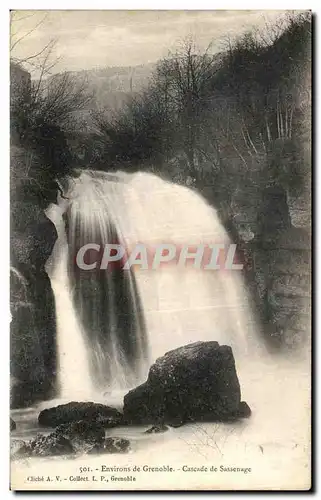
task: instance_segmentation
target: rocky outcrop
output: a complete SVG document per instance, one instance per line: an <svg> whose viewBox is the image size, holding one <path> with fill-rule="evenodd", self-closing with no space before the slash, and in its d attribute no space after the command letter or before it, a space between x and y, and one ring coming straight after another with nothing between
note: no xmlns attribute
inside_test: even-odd
<svg viewBox="0 0 321 500"><path fill-rule="evenodd" d="M38 422L40 426L55 427L60 425L78 421L81 420L85 420L89 422L96 422L100 424L105 428L114 427L120 424L123 418L122 414L116 409L102 404L90 402L70 402L70 403L47 409L41 411L38 417Z"/></svg>
<svg viewBox="0 0 321 500"><path fill-rule="evenodd" d="M10 442L10 454L12 459L17 459L30 455L31 451L27 442L24 441L19 439L11 439Z"/></svg>
<svg viewBox="0 0 321 500"><path fill-rule="evenodd" d="M220 345L216 342L199 342L187 345L169 352L155 362L150 369L147 381L127 394L124 399L124 420L130 424L162 424L167 423L175 426L190 421L223 421L244 416L244 407L240 407L241 399L241 393L232 350L229 346Z"/></svg>
<svg viewBox="0 0 321 500"><path fill-rule="evenodd" d="M67 455L77 453L86 453L95 446L103 446L105 438L105 430L103 426L95 421L78 421L58 426L55 431L46 436L42 435L37 435L37 437L29 442L19 441L12 447L12 455L16 457L27 456L44 456Z"/></svg>
<svg viewBox="0 0 321 500"><path fill-rule="evenodd" d="M16 459L26 457L37 456L39 457L68 455L74 452L73 448L69 440L58 434L53 433L47 436L39 435L34 439L28 442L25 442L21 440L14 440L11 444L11 455L12 459Z"/></svg>
<svg viewBox="0 0 321 500"><path fill-rule="evenodd" d="M237 245L244 267L243 274L254 305L261 320L261 329L269 346L273 349L289 349L298 353L302 347L308 343L310 338L311 296L311 240L309 200L307 189L303 193L291 194L290 189L281 183L265 176L259 171L257 176L248 176L247 183L234 193L228 217L222 220L231 238Z"/></svg>
<svg viewBox="0 0 321 500"><path fill-rule="evenodd" d="M10 431L12 431L16 429L16 423L11 417L10 419Z"/></svg>
<svg viewBox="0 0 321 500"><path fill-rule="evenodd" d="M34 178L25 174L29 171L27 167L36 162L32 154L21 148L11 147L11 153L11 270L10 274L11 286L10 292L11 322L11 355L10 359L12 380L11 389L11 404L12 408L28 406L37 401L53 396L55 390L56 356L55 335L56 331L54 298L50 281L45 268L46 262L52 251L57 237L56 227L43 212L50 202L55 202L57 198L57 185L50 187L44 184L40 189Z"/></svg>
<svg viewBox="0 0 321 500"><path fill-rule="evenodd" d="M162 424L157 424L159 425L154 425L145 431L145 434L154 434L163 433L169 430L169 429L166 425Z"/></svg>
<svg viewBox="0 0 321 500"><path fill-rule="evenodd" d="M86 452L94 446L102 445L105 438L105 430L102 424L96 421L86 421L83 420L61 425L56 428L55 433L56 436L62 436L70 442L75 452Z"/></svg>
<svg viewBox="0 0 321 500"><path fill-rule="evenodd" d="M95 421L79 421L59 426L55 431L46 436L37 434L36 438L28 442L21 440L12 440L11 445L11 455L12 459L17 459L27 457L40 457L53 456L89 454L120 453L127 453L130 449L130 440L117 437L111 437L105 438L105 431L103 426Z"/></svg>
<svg viewBox="0 0 321 500"><path fill-rule="evenodd" d="M11 261L11 313L12 319L10 328L11 332L11 375L13 379L11 394L11 407L27 406L40 399L44 399L53 395L55 383L56 357L55 334L56 330L54 297L50 281L45 269L46 262L53 248L56 238L56 230L53 224L42 212L33 210L33 219L28 226L27 214L25 219L27 224L25 230L20 230L17 222L12 226L11 235L11 246L12 250ZM21 212L25 208L21 202ZM31 217L30 212L26 209L26 213Z"/></svg>
<svg viewBox="0 0 321 500"><path fill-rule="evenodd" d="M57 433L53 433L47 436L40 435L30 442L28 446L30 450L32 456L48 456L67 455L74 452L71 442L62 435Z"/></svg>
<svg viewBox="0 0 321 500"><path fill-rule="evenodd" d="M261 277L261 290L263 309L263 316L269 327L270 335L276 346L281 345L296 348L306 343L310 337L309 328L311 313L311 279L310 274L311 270L310 239L307 233L302 229L291 227L268 245L261 245L256 249L257 255L256 265L260 267L261 273L256 275Z"/></svg>
<svg viewBox="0 0 321 500"><path fill-rule="evenodd" d="M101 443L94 445L88 452L88 454L94 454L115 453L127 453L130 449L130 442L128 439L116 437L108 437Z"/></svg>
<svg viewBox="0 0 321 500"><path fill-rule="evenodd" d="M30 268L20 270L16 267L11 269L11 314L12 318L10 327L11 333L11 355L10 364L12 381L11 386L11 408L27 406L39 399L44 399L53 394L55 381L56 360L55 345L55 312L54 299L49 279L45 271L36 272Z"/></svg>
<svg viewBox="0 0 321 500"><path fill-rule="evenodd" d="M310 335L309 331L311 298L311 238L308 230L301 227L293 227L284 189L271 186L266 192L258 218L259 222L257 235L250 243L253 260L253 266L255 281L259 295L261 310L261 315L265 331L273 347L282 347L297 348L309 342Z"/></svg>

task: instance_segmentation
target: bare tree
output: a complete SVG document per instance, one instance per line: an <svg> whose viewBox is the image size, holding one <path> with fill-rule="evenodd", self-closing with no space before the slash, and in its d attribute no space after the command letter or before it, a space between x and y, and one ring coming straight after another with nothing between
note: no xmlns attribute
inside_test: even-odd
<svg viewBox="0 0 321 500"><path fill-rule="evenodd" d="M44 46L33 53L28 54L22 58L16 55L24 52L16 50L47 20L47 14L43 16L38 21L33 13L27 14L20 14L14 11L11 15L11 97L10 101L11 123L11 178L13 189L20 189L25 190L42 204L48 204L56 195L60 189L57 179L65 175L73 165L73 158L67 140L66 131L73 127L90 101L91 97L88 92L85 78L78 79L71 73L54 74L58 60L56 56L56 49L57 41L52 39ZM28 17L28 24L34 24L29 30L21 30L22 25Z"/></svg>
<svg viewBox="0 0 321 500"><path fill-rule="evenodd" d="M31 129L41 122L48 123L68 128L75 118L76 114L81 112L88 104L92 97L87 91L87 83L85 78L77 80L71 73L52 74L60 58L56 57L57 40L52 38L39 50L22 58L16 55L16 49L24 43L26 39L46 22L49 14L45 13L38 21L34 12L21 14L17 11L11 11L11 23L10 46L12 67L20 69L20 73L26 72L35 76L37 78L19 78L15 85L15 94L11 100L11 115L13 124L24 131ZM23 30L23 23L27 19L31 27L27 30ZM30 22L35 18L34 23ZM14 82L12 77L12 86Z"/></svg>
<svg viewBox="0 0 321 500"><path fill-rule="evenodd" d="M198 148L201 130L202 111L206 103L208 93L208 89L215 73L217 65L217 60L216 56L210 53L211 45L202 53L197 50L192 39L189 38L183 41L181 49L159 63L155 77L158 88L163 94L163 104L166 113L170 113L175 115L177 120L180 124L180 129L183 133L183 150L191 172L193 176L199 169L199 153Z"/></svg>
<svg viewBox="0 0 321 500"><path fill-rule="evenodd" d="M69 128L73 122L73 115L84 110L91 100L92 96L87 92L87 83L85 78L78 80L70 73L65 72L60 74L54 75L43 81L40 80L32 86L32 100L31 104L33 111L34 120L40 119L46 122L59 125L64 128Z"/></svg>
<svg viewBox="0 0 321 500"><path fill-rule="evenodd" d="M49 13L45 13L40 20L35 19L35 21L28 31L23 30L23 21L29 20L35 18L36 14L35 12L19 16L19 11L11 11L10 16L10 57L11 61L31 73L40 75L40 79L50 74L52 68L56 65L59 60L59 58L55 56L54 52L57 42L56 38L51 38L45 45L35 52L22 57L17 55L17 48L21 47L26 39L44 24L48 18Z"/></svg>

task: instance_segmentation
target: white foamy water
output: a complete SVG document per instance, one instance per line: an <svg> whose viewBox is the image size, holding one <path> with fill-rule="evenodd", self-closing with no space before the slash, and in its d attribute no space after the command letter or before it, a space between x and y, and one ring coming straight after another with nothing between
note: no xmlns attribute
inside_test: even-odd
<svg viewBox="0 0 321 500"><path fill-rule="evenodd" d="M119 327L115 326L122 297L117 292L117 282L106 272L105 294L110 298L105 302L108 310L104 335L111 337L109 358L105 359L104 349L95 341L93 333L102 328L100 318L104 311L97 306L100 296L94 292L89 298L83 292L77 307L71 300L72 286L67 275L67 245L61 213L70 207L69 224L69 233L83 244L98 241L105 243L112 242L114 227L117 231L117 237L130 251L138 242L152 247L160 243L180 245L215 244L230 244L229 238L215 211L197 194L190 189L167 182L151 174L139 173L131 175L120 173L113 175L97 172L87 172L71 182L68 194L69 202L63 200L60 209L53 207L48 215L57 225L59 236L48 268L56 299L61 396L74 398L76 389L89 399L98 383L90 368L88 349L94 352L97 363L101 365L100 373L108 363L113 366L112 381L105 383L105 390L128 387L145 378L150 364L169 350L196 341L216 340L220 343L232 346L239 369L254 352L265 350L258 334L241 273L236 271L194 269L190 266L180 267L174 264L154 270L142 270L136 265L129 286L132 302L128 322L137 322L134 332L137 346L145 334L148 347L144 358L143 347L137 349L136 371L139 378L126 377L127 361L118 341ZM91 323L85 327L78 318L89 305L93 310ZM137 320L140 315L136 302L139 298L146 334ZM138 294L133 292L132 278L137 286ZM78 249L72 240L69 248ZM75 286L82 287L82 281Z"/></svg>
<svg viewBox="0 0 321 500"><path fill-rule="evenodd" d="M108 429L105 435L129 438L132 450L127 454L95 456L79 456L75 458L33 458L12 462L11 470L14 483L26 489L88 490L201 489L303 489L309 487L310 467L310 357L290 358L269 355L262 344L262 339L251 310L241 272L203 271L169 266L153 271L143 271L135 266L134 275L145 321L135 325L134 333L145 332L148 343L148 363L141 362L140 378L144 380L150 363L170 349L199 340L215 340L232 346L236 361L242 396L252 409L252 417L231 424L215 423L189 424L159 435L145 435L146 426ZM219 221L216 212L191 190L168 183L152 175L142 174L109 176L101 173L85 173L73 182L68 201L63 201L59 209L53 207L49 216L55 222L59 235L48 269L55 295L57 312L60 393L58 399L24 410L15 410L11 413L17 424L17 430L12 433L13 438L29 439L38 433L37 416L42 409L75 400L90 400L121 408L126 389L119 380L126 375L123 365L119 366L121 378L99 390L91 364L96 341L92 331L85 331L79 320L80 313L72 299L73 290L67 275L67 245L62 217L71 200L78 200L75 210L81 214L83 239L92 237L95 230L104 233L104 220L108 227L117 227L119 237L130 249L138 242L188 244L229 242L227 235ZM59 476L64 480L39 485L28 481L27 477L40 475ZM185 465L189 467L214 467L219 471L194 473L182 472ZM174 472L143 472L143 466L154 467L170 466ZM251 473L219 472L221 467L251 468ZM102 465L127 469L132 472L101 473ZM139 313L134 290L129 286L133 296L132 311ZM88 477L88 483L73 479L79 476ZM107 324L115 334L114 320ZM80 474L80 467L88 467L88 472ZM140 472L133 472L133 467L141 467ZM123 478L135 476L135 482ZM42 433L49 433L52 429L42 429ZM111 318L118 316L116 308Z"/></svg>
<svg viewBox="0 0 321 500"><path fill-rule="evenodd" d="M219 423L189 424L158 435L144 435L147 426L107 429L106 436L126 437L131 443L131 451L126 454L112 454L93 456L84 455L73 458L60 457L32 458L15 461L11 463L12 485L28 489L89 490L166 489L277 489L300 489L309 488L311 459L310 454L310 366L308 362L278 358L268 360L253 358L240 379L243 399L253 408L251 418L228 424ZM17 423L17 430L12 433L13 438L29 439L38 434L37 417L40 410L65 401L57 400L47 402L27 410L14 410L11 415ZM190 467L215 466L252 468L250 473L216 472L189 473L181 471L184 465ZM63 481L32 483L27 478L33 475L67 478ZM109 467L128 468L141 467L140 472L124 472L106 473L101 472L102 465ZM141 471L144 465L152 467L170 466L175 470L170 473ZM103 402L114 405L122 400L122 394L118 393L104 396ZM137 481L112 481L112 477L120 478L134 475ZM79 475L88 478L87 482L69 480ZM79 474L80 467L88 467L90 472ZM49 433L53 429L41 429L42 433ZM101 476L107 478L109 482L100 480ZM94 474L98 481L91 481Z"/></svg>
<svg viewBox="0 0 321 500"><path fill-rule="evenodd" d="M68 259L68 250L64 225L62 223L62 210L56 207L47 214L56 225L58 236L58 244L56 244L51 257L51 261L54 265L49 263L48 269L55 298L57 330L58 334L58 383L59 393L61 398L68 398L72 397L77 399L87 398L96 393L89 369L89 361L82 329L77 318L77 314L73 305L67 271Z"/></svg>

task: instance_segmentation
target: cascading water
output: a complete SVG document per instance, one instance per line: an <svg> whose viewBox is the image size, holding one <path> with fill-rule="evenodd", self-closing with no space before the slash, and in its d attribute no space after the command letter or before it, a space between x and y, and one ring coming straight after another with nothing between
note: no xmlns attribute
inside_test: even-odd
<svg viewBox="0 0 321 500"><path fill-rule="evenodd" d="M68 276L68 248L66 235L62 217L62 211L59 207L55 206L48 211L48 215L55 224L57 229L58 238L52 253L51 257L47 263L47 271L50 277L56 303L57 335L58 333L57 343L58 375L59 397L68 399L78 397L88 399L95 391L89 367L89 361L84 337L72 299L72 293Z"/></svg>
<svg viewBox="0 0 321 500"><path fill-rule="evenodd" d="M59 209L52 209L48 215L58 228L58 239L48 268L56 300L58 339L59 378L62 397L74 398L79 387L87 398L92 398L94 393L130 387L144 380L151 362L169 350L198 340L214 340L231 345L238 361L244 359L256 341L252 333L254 325L240 271L200 270L172 265L153 270L143 270L137 267L130 271L123 271L119 268L89 271L79 269L75 264L77 251L86 243L120 243L130 250L138 242L150 246L160 243L183 245L212 244L229 244L229 239L215 211L202 198L190 189L167 182L151 174L110 174L94 171L86 171L70 181L67 202L63 200Z"/></svg>

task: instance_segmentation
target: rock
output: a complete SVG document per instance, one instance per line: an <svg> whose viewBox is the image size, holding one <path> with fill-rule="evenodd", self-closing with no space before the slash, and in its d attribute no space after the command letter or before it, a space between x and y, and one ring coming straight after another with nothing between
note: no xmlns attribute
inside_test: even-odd
<svg viewBox="0 0 321 500"><path fill-rule="evenodd" d="M73 447L69 440L59 434L53 433L47 436L42 435L38 435L35 439L29 442L28 447L30 447L31 455L36 456L47 456L68 455L74 452Z"/></svg>
<svg viewBox="0 0 321 500"><path fill-rule="evenodd" d="M241 418L246 418L250 417L252 412L249 406L246 402L242 401L241 400L238 411L238 416Z"/></svg>
<svg viewBox="0 0 321 500"><path fill-rule="evenodd" d="M287 229L291 226L291 220L288 207L286 191L282 186L273 184L267 187L262 192L262 197L260 207L259 205L257 215L258 229L258 233L262 239L268 244L269 243L273 244L277 236Z"/></svg>
<svg viewBox="0 0 321 500"><path fill-rule="evenodd" d="M34 402L52 397L54 393L56 366L56 340L55 303L50 281L45 269L39 269L17 261L11 268L10 277L11 284L10 295L10 306L12 318L10 326L10 349L11 353L10 366L10 374L16 381L15 385L11 387L11 408L17 408L31 406ZM23 247L24 241L24 235L22 235L19 245ZM14 247L18 247L17 241Z"/></svg>
<svg viewBox="0 0 321 500"><path fill-rule="evenodd" d="M51 408L41 411L38 417L38 421L39 425L44 426L54 427L72 422L77 422L82 420L99 422L105 428L115 427L121 423L123 417L121 413L116 409L102 404L90 402L71 402L66 404Z"/></svg>
<svg viewBox="0 0 321 500"><path fill-rule="evenodd" d="M51 383L49 376L47 380L29 380L25 381L17 379L15 383L11 386L10 397L10 405L12 409L21 408L25 408L31 406L36 402L43 401L47 399L50 395L53 396L54 392L54 388ZM37 372L36 368L32 376Z"/></svg>
<svg viewBox="0 0 321 500"><path fill-rule="evenodd" d="M100 444L97 444L91 448L88 452L88 454L93 454L116 453L127 453L130 449L130 442L128 439L116 437L110 437L106 438L104 442Z"/></svg>
<svg viewBox="0 0 321 500"><path fill-rule="evenodd" d="M102 424L96 421L86 421L82 420L82 421L67 423L69 424L63 424L56 428L55 433L58 436L62 436L70 441L75 451L85 451L94 445L101 445L105 438L105 430Z"/></svg>
<svg viewBox="0 0 321 500"><path fill-rule="evenodd" d="M159 433L163 433L169 430L169 429L166 425L160 424L159 425L155 425L145 431L145 434Z"/></svg>
<svg viewBox="0 0 321 500"><path fill-rule="evenodd" d="M242 404L240 410L241 396L240 385L238 380L233 353L230 347L213 341L190 344L168 352L154 363L150 369L147 381L129 392L124 399L124 420L129 424L162 424L166 423L177 426L189 421L222 421L239 418L239 412L245 410Z"/></svg>
<svg viewBox="0 0 321 500"><path fill-rule="evenodd" d="M16 458L24 456L45 456L68 455L76 453L84 453L89 452L92 448L104 450L105 442L105 430L103 426L96 421L79 421L61 425L53 432L46 436L42 435L38 435L34 440L27 442L14 440L11 446L11 453ZM114 442L114 447L119 447L121 451L127 447L119 439ZM111 450L111 445L107 439L106 447Z"/></svg>
<svg viewBox="0 0 321 500"><path fill-rule="evenodd" d="M10 419L10 431L12 431L16 429L16 423L11 417Z"/></svg>
<svg viewBox="0 0 321 500"><path fill-rule="evenodd" d="M169 423L168 421L168 425L169 425L174 428L178 428L184 425L185 422L180 418L176 419L172 419Z"/></svg>
<svg viewBox="0 0 321 500"><path fill-rule="evenodd" d="M44 163L34 151L12 145L11 151L11 198L10 265L10 309L12 318L10 326L10 372L17 382L11 388L11 408L29 407L36 402L53 397L56 385L56 333L55 302L50 280L46 271L46 263L51 254L57 238L57 232L55 226L45 213L49 203L57 201L57 190L48 197L45 193L52 184L51 180L47 182L45 178L50 169L44 167Z"/></svg>
<svg viewBox="0 0 321 500"><path fill-rule="evenodd" d="M10 450L11 458L14 459L25 457L30 455L31 453L31 449L29 445L29 444L22 440L21 440L13 439L15 440L11 440L10 446Z"/></svg>
<svg viewBox="0 0 321 500"><path fill-rule="evenodd" d="M272 239L268 248L262 245L262 241L257 241L254 247L255 277L260 293L261 318L264 326L264 332L269 342L270 347L280 349L287 349L298 352L304 345L308 345L310 337L311 297L311 250L310 252L311 242L309 234L302 229L290 227Z"/></svg>

